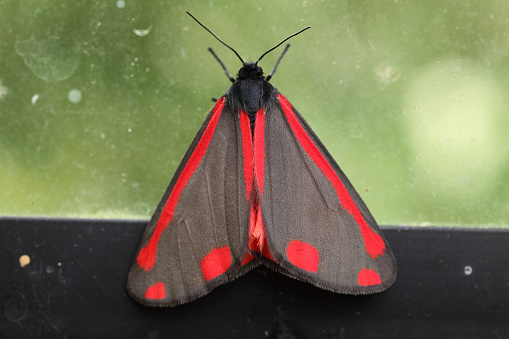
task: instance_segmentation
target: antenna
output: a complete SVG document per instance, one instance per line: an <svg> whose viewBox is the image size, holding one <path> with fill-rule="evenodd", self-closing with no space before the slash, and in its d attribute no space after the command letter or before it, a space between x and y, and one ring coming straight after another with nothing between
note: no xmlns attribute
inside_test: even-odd
<svg viewBox="0 0 509 339"><path fill-rule="evenodd" d="M236 81L235 80L231 75L224 64L221 60L216 54L210 46L208 49L220 64L224 71L226 75L232 83Z"/></svg>
<svg viewBox="0 0 509 339"><path fill-rule="evenodd" d="M301 33L310 28L312 27L310 26L307 27L289 36L285 39L283 40L275 46L267 51L263 54L262 55L255 64L257 65L258 63L264 56L278 47L291 38ZM278 61L277 60L276 67L277 65L284 54L286 52L287 48L285 50Z"/></svg>
<svg viewBox="0 0 509 339"><path fill-rule="evenodd" d="M230 46L223 41L210 30L199 21L191 14L187 11L185 12L190 16L201 26L206 30L220 42L235 53L235 54L240 60L244 65L244 61L243 60L237 52ZM283 41L283 42L293 36L294 35L291 36ZM301 32L294 34L295 35L300 33ZM267 51L264 55L267 53L268 53ZM275 48L274 46L273 50ZM276 46L277 47L280 45Z"/></svg>
<svg viewBox="0 0 509 339"><path fill-rule="evenodd" d="M267 76L266 81L269 81L272 77L276 71L277 68L281 60L289 48L290 46L290 44L287 44L285 47L285 48L280 56L276 62L269 75Z"/></svg>

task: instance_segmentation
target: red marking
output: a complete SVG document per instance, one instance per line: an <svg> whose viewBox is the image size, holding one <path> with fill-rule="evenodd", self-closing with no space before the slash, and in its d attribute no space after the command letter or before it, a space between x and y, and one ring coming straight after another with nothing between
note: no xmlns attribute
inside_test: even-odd
<svg viewBox="0 0 509 339"><path fill-rule="evenodd" d="M241 110L239 113L242 142L243 156L243 161L244 177L246 189L246 200L249 201L252 188L253 176L253 146L251 132L250 121L248 116L246 112Z"/></svg>
<svg viewBox="0 0 509 339"><path fill-rule="evenodd" d="M241 266L244 266L245 265L254 259L255 257L254 255L250 253L246 253L243 258L241 264Z"/></svg>
<svg viewBox="0 0 509 339"><path fill-rule="evenodd" d="M248 248L252 251L243 258L242 265L244 265L250 261L255 257L253 253L257 252L261 254L274 262L274 260L268 249L267 242L261 209L261 205L257 201L257 197L251 202L250 211L249 225L248 236Z"/></svg>
<svg viewBox="0 0 509 339"><path fill-rule="evenodd" d="M254 143L252 139L248 116L244 111L240 111L241 117L241 128L243 149L244 161L244 170L246 181L246 189L250 189L246 193L247 197L251 199L248 236L248 247L251 252L245 255L242 261L241 265L245 265L256 257L254 253L258 252L269 259L274 261L268 249L261 208L259 200L263 198L264 179L265 169L265 112L264 108L260 108L256 113L256 117L254 131ZM248 184L247 180L253 180L253 173L256 183L254 188Z"/></svg>
<svg viewBox="0 0 509 339"><path fill-rule="evenodd" d="M382 282L380 277L377 272L373 269L371 269L367 270L366 268L362 268L358 275L358 284L361 286L367 286L378 285Z"/></svg>
<svg viewBox="0 0 509 339"><path fill-rule="evenodd" d="M230 249L226 246L222 246L224 247L214 249L207 254L201 261L201 268L203 275L207 281L211 280L227 271L231 264L232 260Z"/></svg>
<svg viewBox="0 0 509 339"><path fill-rule="evenodd" d="M156 260L157 248L160 237L164 229L168 227L173 217L173 214L181 193L206 153L208 147L213 136L224 106L224 96L217 102L212 112L212 116L205 131L180 175L161 214L151 238L145 247L141 249L138 255L137 260L139 266L147 271L152 269Z"/></svg>
<svg viewBox="0 0 509 339"><path fill-rule="evenodd" d="M267 240L265 237L264 240L262 251L262 255L271 260L277 263L277 262L272 256L269 251L267 244Z"/></svg>
<svg viewBox="0 0 509 339"><path fill-rule="evenodd" d="M317 272L319 265L319 251L309 243L303 242L299 240L292 240L289 244L286 250L288 259L292 264L304 270L315 273Z"/></svg>
<svg viewBox="0 0 509 339"><path fill-rule="evenodd" d="M262 216L261 210L261 206L258 204L255 208L254 202L251 202L250 211L249 236L248 247L253 251L258 252L262 252L265 239L265 233Z"/></svg>
<svg viewBox="0 0 509 339"><path fill-rule="evenodd" d="M255 161L254 168L258 189L259 196L263 199L264 180L265 168L265 143L264 139L265 135L265 113L264 108L260 108L256 114L255 126L254 137L254 157Z"/></svg>
<svg viewBox="0 0 509 339"><path fill-rule="evenodd" d="M166 296L164 283L160 282L155 282L157 283L153 285L148 287L145 293L144 297L147 299L164 299Z"/></svg>
<svg viewBox="0 0 509 339"><path fill-rule="evenodd" d="M375 258L379 255L383 255L385 248L385 244L381 236L377 234L370 228L340 179L332 167L317 147L301 125L294 113L291 105L283 95L279 94L278 98L292 130L303 148L310 157L317 165L332 184L336 190L338 197L343 208L350 213L359 226L367 252L371 257Z"/></svg>

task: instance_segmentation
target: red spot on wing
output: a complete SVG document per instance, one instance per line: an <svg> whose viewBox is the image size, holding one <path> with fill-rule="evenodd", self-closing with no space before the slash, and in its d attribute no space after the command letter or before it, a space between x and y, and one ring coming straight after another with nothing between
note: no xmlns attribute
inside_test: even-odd
<svg viewBox="0 0 509 339"><path fill-rule="evenodd" d="M246 191L246 200L249 200L252 188L253 176L253 147L251 131L250 122L249 118L246 112L241 110L239 118L240 118L240 124L242 141L243 159L243 164L244 176Z"/></svg>
<svg viewBox="0 0 509 339"><path fill-rule="evenodd" d="M145 293L144 297L147 299L164 299L166 296L164 283L160 282L155 282L157 283L153 285L148 287Z"/></svg>
<svg viewBox="0 0 509 339"><path fill-rule="evenodd" d="M304 270L315 273L317 272L319 264L319 251L309 243L303 242L299 240L292 240L289 244L286 250L288 259L292 264Z"/></svg>
<svg viewBox="0 0 509 339"><path fill-rule="evenodd" d="M375 258L379 255L383 255L385 248L385 244L382 238L370 228L348 192L346 188L332 167L306 132L295 115L292 106L283 95L279 94L278 98L291 128L305 151L321 170L334 187L336 191L342 207L349 213L350 213L359 226L365 245L366 251L370 256Z"/></svg>
<svg viewBox="0 0 509 339"><path fill-rule="evenodd" d="M137 257L138 266L147 271L152 269L155 264L158 244L161 235L164 229L168 227L173 217L173 214L181 193L196 170L206 152L214 133L222 111L224 106L224 96L218 100L213 110L212 115L207 127L192 154L180 175L168 199L150 239L146 246L141 249Z"/></svg>
<svg viewBox="0 0 509 339"><path fill-rule="evenodd" d="M378 285L382 282L380 277L377 272L373 269L370 269L362 268L358 275L358 284L361 286L367 286Z"/></svg>
<svg viewBox="0 0 509 339"><path fill-rule="evenodd" d="M203 258L201 261L201 268L203 275L207 281L211 280L227 271L231 264L232 260L230 249L226 246L214 249L205 256Z"/></svg>

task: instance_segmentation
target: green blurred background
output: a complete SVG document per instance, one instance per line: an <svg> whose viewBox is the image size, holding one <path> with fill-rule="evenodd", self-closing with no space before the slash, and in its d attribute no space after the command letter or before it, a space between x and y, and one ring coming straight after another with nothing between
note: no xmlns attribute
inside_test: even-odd
<svg viewBox="0 0 509 339"><path fill-rule="evenodd" d="M248 60L255 60L265 51L290 34L308 25L314 27L296 38L271 82L297 107L349 177L380 224L407 225L508 226L509 201L509 2L497 1L273 1L77 1L10 1L0 1L0 216L104 218L149 218L191 141L212 105L211 98L221 96L231 84L207 49L211 45L234 74L241 65L238 59L184 13L187 9ZM266 56L260 65L268 72L281 52L281 48Z"/></svg>

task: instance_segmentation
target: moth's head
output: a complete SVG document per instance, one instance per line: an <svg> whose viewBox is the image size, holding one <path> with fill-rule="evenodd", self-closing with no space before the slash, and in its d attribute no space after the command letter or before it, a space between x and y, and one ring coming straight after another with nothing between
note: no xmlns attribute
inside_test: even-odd
<svg viewBox="0 0 509 339"><path fill-rule="evenodd" d="M243 63L243 66L239 69L237 77L238 80L251 79L259 79L263 78L263 72L262 68L255 63Z"/></svg>

